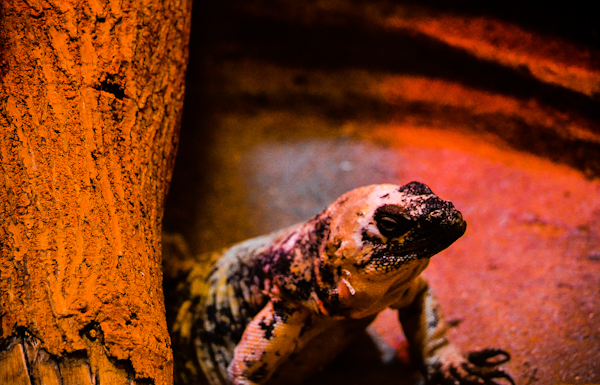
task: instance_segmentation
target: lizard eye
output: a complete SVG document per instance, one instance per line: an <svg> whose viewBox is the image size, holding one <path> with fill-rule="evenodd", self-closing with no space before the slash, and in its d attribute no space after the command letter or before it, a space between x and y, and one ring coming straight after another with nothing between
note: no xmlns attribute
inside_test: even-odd
<svg viewBox="0 0 600 385"><path fill-rule="evenodd" d="M397 220L393 218L388 216L384 216L378 220L378 223L380 230L388 231L386 232L394 231L398 225L398 224Z"/></svg>
<svg viewBox="0 0 600 385"><path fill-rule="evenodd" d="M385 215L377 218L377 226L381 234L388 238L395 238L400 236L409 231L413 226L412 222L403 217L395 216Z"/></svg>

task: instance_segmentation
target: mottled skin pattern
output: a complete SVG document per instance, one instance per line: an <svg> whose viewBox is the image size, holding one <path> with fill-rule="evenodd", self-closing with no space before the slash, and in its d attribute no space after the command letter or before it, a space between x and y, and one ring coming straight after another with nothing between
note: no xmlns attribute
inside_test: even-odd
<svg viewBox="0 0 600 385"><path fill-rule="evenodd" d="M430 257L448 247L464 233L467 224L451 203L440 199L424 184L413 182L401 187L393 185L373 185L351 190L309 221L275 233L246 241L211 256L209 269L205 264L194 269L188 279L189 292L184 295L187 299L180 308L173 331L174 339L190 349L181 353L194 355L198 362L187 361L179 374L183 382L194 383L200 367L211 384L254 384L295 382L334 358L352 338L358 329L364 329L380 311L389 308L396 309L415 358L422 364L429 384L495 384L499 378L514 383L498 366L510 359L505 351L488 349L465 356L446 339L447 326L440 307L421 273L427 266Z"/></svg>

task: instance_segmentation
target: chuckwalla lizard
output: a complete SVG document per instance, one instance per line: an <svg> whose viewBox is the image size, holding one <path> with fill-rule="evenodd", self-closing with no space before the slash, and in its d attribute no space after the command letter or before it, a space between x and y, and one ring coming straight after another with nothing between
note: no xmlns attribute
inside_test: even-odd
<svg viewBox="0 0 600 385"><path fill-rule="evenodd" d="M426 280L420 274L428 265L430 257L448 247L465 232L466 223L451 203L440 199L423 183L412 182L403 186L386 184L361 187L344 194L322 212L306 222L271 234L248 240L211 255L208 268L206 262L196 266L188 277L184 302L179 309L173 330L176 357L182 355L178 375L184 383L194 383L201 368L211 385L237 384L291 383L333 359L360 329L364 328L385 308L397 309L400 321L413 354L422 365L428 384L495 384L502 379L515 384L499 365L509 360L509 354L499 349L487 349L464 356L446 337L448 328L439 305Z"/></svg>

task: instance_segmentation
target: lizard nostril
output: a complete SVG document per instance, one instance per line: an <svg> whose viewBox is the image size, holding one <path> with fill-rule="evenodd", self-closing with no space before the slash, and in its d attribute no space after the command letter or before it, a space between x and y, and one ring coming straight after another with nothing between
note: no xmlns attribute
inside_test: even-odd
<svg viewBox="0 0 600 385"><path fill-rule="evenodd" d="M440 209L432 211L429 215L430 217L438 219L443 217L445 213L444 210Z"/></svg>

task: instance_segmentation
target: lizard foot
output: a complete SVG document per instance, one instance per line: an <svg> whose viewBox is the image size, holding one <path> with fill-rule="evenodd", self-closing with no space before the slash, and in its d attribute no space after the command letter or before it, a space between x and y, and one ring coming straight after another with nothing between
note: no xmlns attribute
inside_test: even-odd
<svg viewBox="0 0 600 385"><path fill-rule="evenodd" d="M478 351L469 353L466 359L453 349L443 353L437 359L427 366L426 379L427 385L499 385L502 379L513 385L515 385L513 379L498 365L500 365L510 360L510 354L500 349L489 348Z"/></svg>

